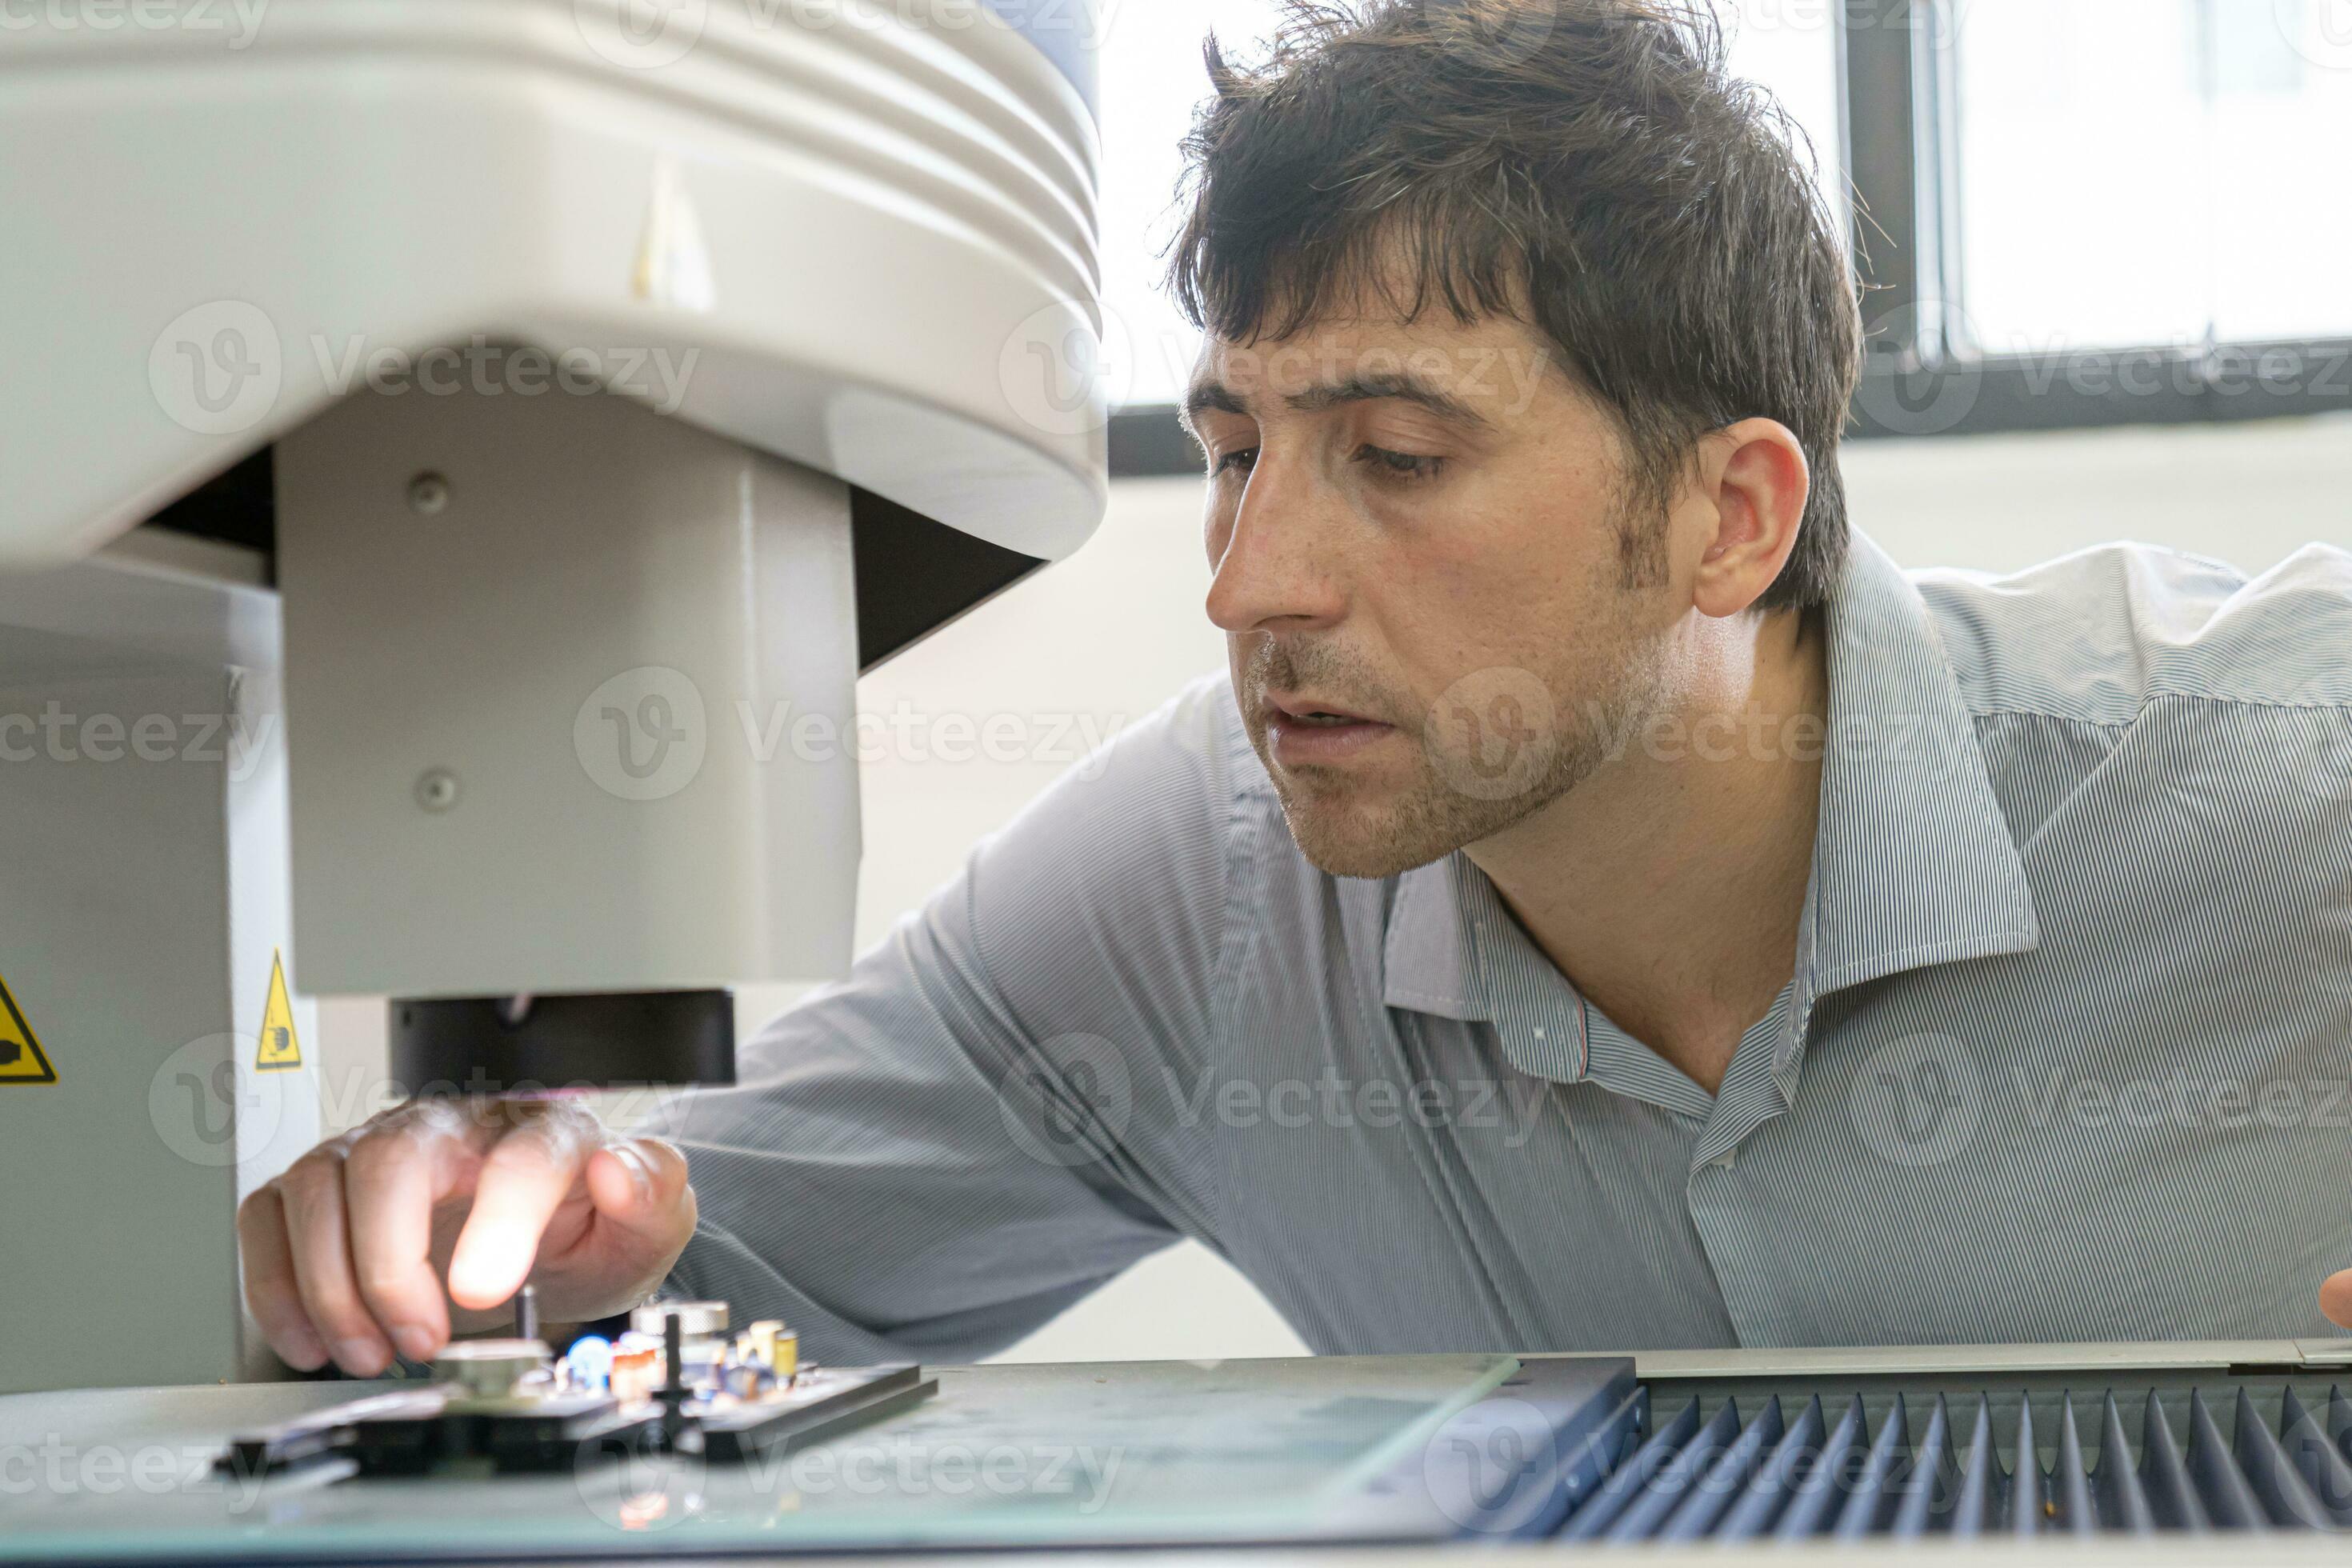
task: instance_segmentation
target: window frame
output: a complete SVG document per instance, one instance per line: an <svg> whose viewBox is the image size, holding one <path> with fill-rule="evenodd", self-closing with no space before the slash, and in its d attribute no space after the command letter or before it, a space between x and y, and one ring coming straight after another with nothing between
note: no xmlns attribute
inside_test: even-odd
<svg viewBox="0 0 2352 1568"><path fill-rule="evenodd" d="M2158 345L2065 351L2063 369L2030 355L1977 354L1952 340L1941 301L1966 301L1959 251L1957 56L1949 0L1845 0L1838 14L1846 169L1857 216L1853 227L1856 273L1863 281L1867 356L1848 439L1918 437L2216 423L2307 416L2352 408L2352 340L2322 338L2219 342L2194 348ZM1856 124L1874 128L1858 141Z"/></svg>
<svg viewBox="0 0 2352 1568"><path fill-rule="evenodd" d="M2032 355L1982 354L1954 340L1944 302L1966 300L1959 246L1957 56L1949 0L1842 0L1836 10L1841 131L1856 276L1862 279L1866 355L1846 439L1873 440L2229 423L2352 411L2352 338L2304 338L2064 351L2057 365ZM1203 458L1168 405L1116 409L1108 433L1113 478L1197 476Z"/></svg>

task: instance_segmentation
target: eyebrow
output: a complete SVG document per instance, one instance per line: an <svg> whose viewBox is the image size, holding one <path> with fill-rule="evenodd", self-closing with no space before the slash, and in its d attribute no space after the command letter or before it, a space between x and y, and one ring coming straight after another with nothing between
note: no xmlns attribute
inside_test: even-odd
<svg viewBox="0 0 2352 1568"><path fill-rule="evenodd" d="M1298 412L1318 413L1360 403L1391 400L1411 403L1451 421L1475 428L1487 428L1491 422L1464 401L1410 374L1361 374L1314 386L1287 396L1285 401ZM1245 416L1249 412L1242 398L1223 384L1213 381L1197 384L1188 395L1181 410L1185 427L1192 430L1195 415L1210 409Z"/></svg>
<svg viewBox="0 0 2352 1568"><path fill-rule="evenodd" d="M1197 384L1190 390L1180 410L1181 422L1188 432L1199 437L1194 419L1201 412L1213 410L1246 417L1247 410L1237 395L1222 383L1211 381Z"/></svg>

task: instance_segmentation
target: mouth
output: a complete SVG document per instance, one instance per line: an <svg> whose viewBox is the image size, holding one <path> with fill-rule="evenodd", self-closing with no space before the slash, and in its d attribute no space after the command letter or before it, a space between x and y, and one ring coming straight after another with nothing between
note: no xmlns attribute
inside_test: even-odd
<svg viewBox="0 0 2352 1568"><path fill-rule="evenodd" d="M1348 761L1398 733L1393 725L1312 694L1266 694L1261 711L1269 745L1275 759L1285 767L1331 765Z"/></svg>

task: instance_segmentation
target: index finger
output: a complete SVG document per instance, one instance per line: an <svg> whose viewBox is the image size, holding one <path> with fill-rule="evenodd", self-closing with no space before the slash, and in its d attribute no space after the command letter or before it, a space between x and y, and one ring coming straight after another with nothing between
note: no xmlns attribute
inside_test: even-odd
<svg viewBox="0 0 2352 1568"><path fill-rule="evenodd" d="M456 1191L477 1147L488 1142L478 1118L467 1118L450 1106L423 1101L357 1140L345 1163L345 1194L355 1275L363 1301L403 1354L414 1361L428 1361L449 1338L448 1315L431 1261L435 1209Z"/></svg>
<svg viewBox="0 0 2352 1568"><path fill-rule="evenodd" d="M449 1273L449 1297L461 1306L478 1310L493 1308L511 1298L527 1279L541 1238L554 1213L581 1179L587 1160L604 1141L594 1119L552 1108L549 1113L510 1131L491 1148L479 1171L471 1212L454 1250Z"/></svg>

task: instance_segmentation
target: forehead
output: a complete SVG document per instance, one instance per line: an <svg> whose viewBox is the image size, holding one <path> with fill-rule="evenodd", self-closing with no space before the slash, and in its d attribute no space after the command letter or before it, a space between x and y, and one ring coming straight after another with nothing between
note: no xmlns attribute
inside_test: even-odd
<svg viewBox="0 0 2352 1568"><path fill-rule="evenodd" d="M1255 413L1314 403L1335 391L1398 387L1432 405L1457 404L1461 412L1497 420L1502 407L1523 404L1528 391L1558 372L1556 349L1516 319L1492 315L1465 321L1438 308L1409 319L1395 313L1357 310L1321 315L1283 336L1237 340L1213 334L1204 342L1193 375L1194 404L1202 406L1237 406Z"/></svg>

